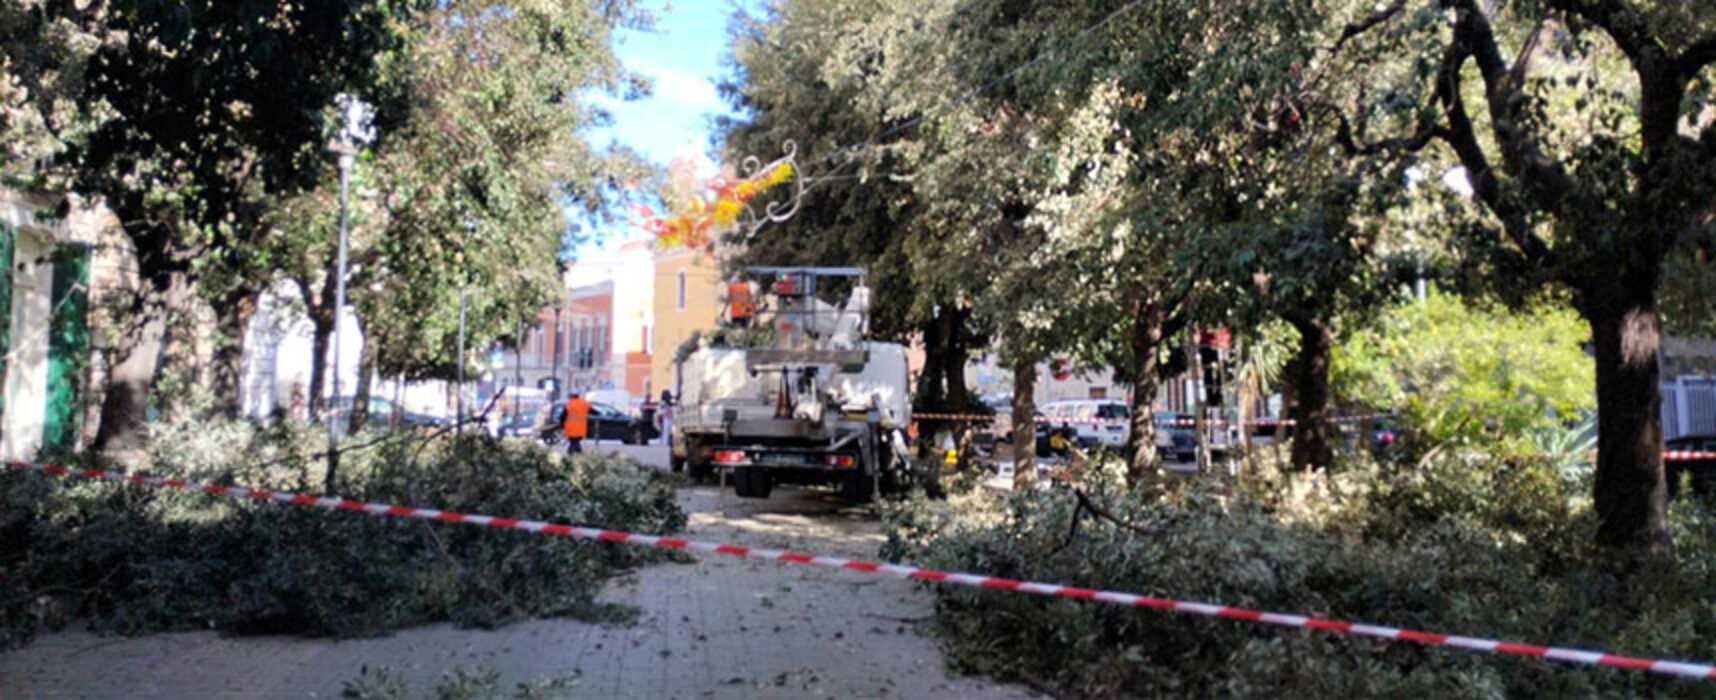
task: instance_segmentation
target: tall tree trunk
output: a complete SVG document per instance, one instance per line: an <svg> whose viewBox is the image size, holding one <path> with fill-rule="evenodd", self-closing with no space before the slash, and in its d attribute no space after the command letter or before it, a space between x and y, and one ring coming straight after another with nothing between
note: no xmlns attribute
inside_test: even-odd
<svg viewBox="0 0 1716 700"><path fill-rule="evenodd" d="M944 364L941 359L946 350L944 338L937 320L930 320L921 327L925 352L925 361L914 391L913 400L914 412L932 413L945 411L946 406L944 380ZM941 447L935 444L936 436L948 423L940 420L920 420L916 450L921 456Z"/></svg>
<svg viewBox="0 0 1716 700"><path fill-rule="evenodd" d="M944 309L942 316L944 336L948 339L947 350L943 357L947 404L948 410L957 413L966 413L971 409L965 369L969 359L969 343L965 336L964 321L970 310ZM955 420L952 425L957 454L957 469L962 471L971 466L973 450L975 444L971 422L966 420Z"/></svg>
<svg viewBox="0 0 1716 700"><path fill-rule="evenodd" d="M1598 542L1626 550L1645 560L1673 560L1672 539L1667 518L1667 496L1662 455L1658 353L1660 333L1655 297L1655 278L1645 280L1618 278L1583 293L1591 301L1585 310L1593 332L1598 406L1598 460L1594 482L1594 507L1599 519Z"/></svg>
<svg viewBox="0 0 1716 700"><path fill-rule="evenodd" d="M361 344L360 354L360 364L353 392L353 401L348 434L356 434L365 428L369 417L369 407L374 369L377 343L371 342L367 335L359 332Z"/></svg>
<svg viewBox="0 0 1716 700"><path fill-rule="evenodd" d="M1154 402L1159 384L1159 353L1164 334L1164 314L1156 304L1143 304L1134 320L1130 341L1134 364L1133 388L1130 409L1130 427L1125 448L1128 480L1135 484L1149 477L1157 468L1161 456L1157 453Z"/></svg>
<svg viewBox="0 0 1716 700"><path fill-rule="evenodd" d="M1021 490L1032 487L1036 479L1036 432L1034 412L1034 388L1037 376L1035 359L1019 361L1013 368L1013 391L1011 433L1014 469L1014 490Z"/></svg>
<svg viewBox="0 0 1716 700"><path fill-rule="evenodd" d="M109 454L141 447L153 386L162 358L171 314L184 303L190 293L190 280L187 272L157 270L144 277L142 286L130 309L121 319L122 328L108 376L101 409L100 426L92 446L95 451Z"/></svg>
<svg viewBox="0 0 1716 700"><path fill-rule="evenodd" d="M1294 423L1294 434L1291 452L1291 468L1296 469L1326 469L1333 464L1333 432L1330 413L1329 369L1332 351L1332 330L1328 322L1305 315L1295 315L1287 318L1300 334L1300 344L1290 369L1294 393L1294 402L1291 413Z"/></svg>
<svg viewBox="0 0 1716 700"><path fill-rule="evenodd" d="M324 389L327 373L331 340L334 328L334 320L331 314L312 308L309 314L312 325L312 344L311 373L308 391L308 404L309 418L312 423L319 421L328 405Z"/></svg>
<svg viewBox="0 0 1716 700"><path fill-rule="evenodd" d="M217 337L212 359L211 386L215 398L214 411L216 417L237 418L242 410L244 343L250 321L257 310L260 293L249 289L227 295L215 310L217 320Z"/></svg>
<svg viewBox="0 0 1716 700"><path fill-rule="evenodd" d="M1193 326L1187 330L1186 345L1188 371L1193 379L1193 394L1187 398L1192 410L1194 432L1196 436L1196 468L1199 474L1207 473L1211 466L1209 433L1206 412L1206 403L1207 385L1201 355L1201 336L1197 327Z"/></svg>

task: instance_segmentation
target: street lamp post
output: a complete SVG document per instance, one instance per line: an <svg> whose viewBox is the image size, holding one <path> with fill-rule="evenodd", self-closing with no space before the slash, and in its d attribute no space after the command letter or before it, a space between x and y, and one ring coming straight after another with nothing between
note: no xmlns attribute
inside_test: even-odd
<svg viewBox="0 0 1716 700"><path fill-rule="evenodd" d="M348 210L349 174L359 150L374 139L373 113L369 105L354 96L343 94L335 99L343 114L342 128L330 146L337 156L340 180L340 204L333 316L334 320L332 393L335 410L328 422L328 450L324 489L328 494L335 491L338 462L338 421L344 412L348 425L350 408L343 412L338 409L341 396L340 379L341 352L343 333L341 317L346 301L346 282L348 259Z"/></svg>
<svg viewBox="0 0 1716 700"><path fill-rule="evenodd" d="M464 422L464 412L463 391L465 384L465 344L467 305L466 287L462 278L459 293L459 308L457 350L457 382L455 392L456 409L455 424L455 433L462 433ZM462 263L462 253L460 257Z"/></svg>

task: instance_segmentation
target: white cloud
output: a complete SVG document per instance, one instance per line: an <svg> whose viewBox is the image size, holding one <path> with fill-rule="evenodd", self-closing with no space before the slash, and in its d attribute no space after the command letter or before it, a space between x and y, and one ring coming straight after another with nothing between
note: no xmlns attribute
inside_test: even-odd
<svg viewBox="0 0 1716 700"><path fill-rule="evenodd" d="M725 107L712 81L706 78L676 69L647 62L638 62L632 66L635 71L651 78L653 85L652 95L647 101L661 102L674 107L692 110L699 113L721 111Z"/></svg>

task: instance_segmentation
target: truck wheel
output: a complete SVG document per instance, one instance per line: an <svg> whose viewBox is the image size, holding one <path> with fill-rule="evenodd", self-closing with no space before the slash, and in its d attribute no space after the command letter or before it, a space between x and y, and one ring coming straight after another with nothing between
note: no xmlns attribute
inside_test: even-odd
<svg viewBox="0 0 1716 700"><path fill-rule="evenodd" d="M867 503L874 497L874 476L866 470L855 470L844 475L841 480L841 494L843 499L852 503Z"/></svg>
<svg viewBox="0 0 1716 700"><path fill-rule="evenodd" d="M741 467L734 470L735 491L738 496L749 498L767 498L772 490L772 481L765 470L753 467Z"/></svg>
<svg viewBox="0 0 1716 700"><path fill-rule="evenodd" d="M701 482L710 480L714 475L714 468L710 463L702 461L687 461L690 476L696 481Z"/></svg>
<svg viewBox="0 0 1716 700"><path fill-rule="evenodd" d="M685 458L674 456L673 457L670 452L670 471L673 473L680 473L684 471L686 466L686 462Z"/></svg>

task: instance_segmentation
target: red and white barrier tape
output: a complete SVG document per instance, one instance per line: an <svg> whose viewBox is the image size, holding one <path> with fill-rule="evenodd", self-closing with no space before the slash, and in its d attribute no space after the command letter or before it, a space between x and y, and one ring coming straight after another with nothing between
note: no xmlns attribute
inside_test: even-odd
<svg viewBox="0 0 1716 700"><path fill-rule="evenodd" d="M525 531L533 533L729 555L761 560L811 565L889 575L894 577L1082 600L1346 634L1456 648L1487 653L1532 657L1578 664L1628 669L1691 678L1716 679L1716 667L1709 663L1640 658L1579 649L1551 647L1331 620L1312 616L1268 612L1134 594L993 577L774 550L499 517L305 495L61 466L8 462L7 470L32 471L210 493L236 499L274 502Z"/></svg>

